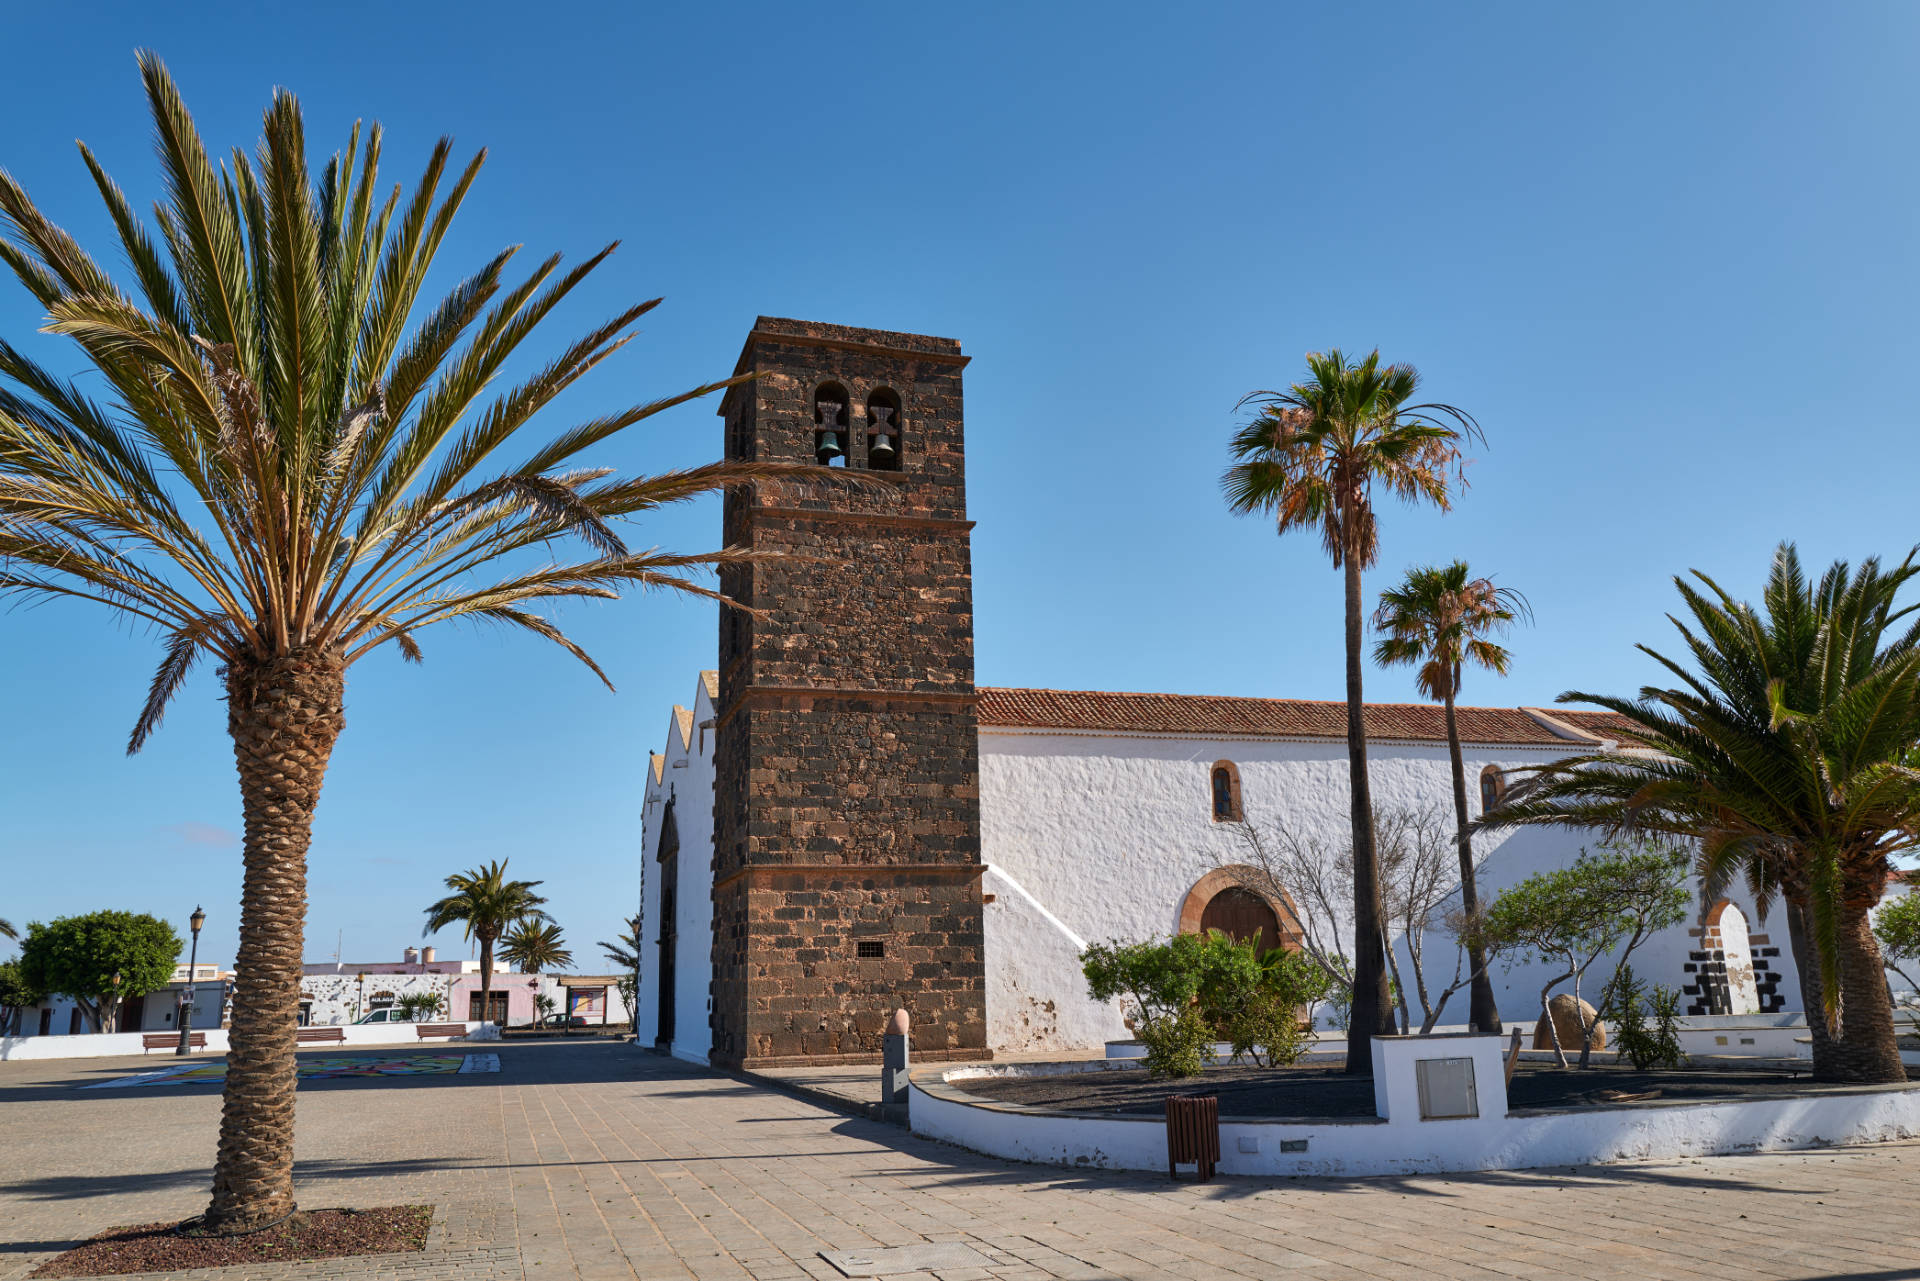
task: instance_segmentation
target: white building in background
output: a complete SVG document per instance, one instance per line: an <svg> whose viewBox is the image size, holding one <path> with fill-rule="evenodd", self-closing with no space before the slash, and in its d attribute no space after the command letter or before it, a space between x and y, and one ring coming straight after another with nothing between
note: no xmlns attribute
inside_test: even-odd
<svg viewBox="0 0 1920 1281"><path fill-rule="evenodd" d="M1349 833L1344 703L986 687L978 692L981 848L989 1045L999 1053L1091 1047L1128 1035L1116 1006L1089 999L1077 958L1089 941L1144 939L1212 927L1285 935L1298 908L1248 892L1235 868L1248 860L1243 823L1273 841L1282 830L1338 849ZM716 673L705 672L689 707L673 708L665 750L651 757L643 802L642 939L638 1040L703 1063L711 1046L712 866ZM1637 974L1680 990L1688 1013L1770 1013L1801 1008L1782 920L1763 922L1742 886L1718 899L1698 899L1687 921L1650 941L1634 958ZM1619 721L1605 713L1525 708L1461 708L1459 721L1475 816L1511 771L1594 750L1618 750ZM1370 775L1376 809L1430 807L1452 825L1451 772L1439 706L1379 703L1368 708ZM1478 836L1481 894L1486 900L1531 873L1571 864L1584 845L1578 833L1532 827ZM1506 1021L1532 1025L1545 975L1537 966L1496 967L1495 990ZM1452 980L1457 949L1442 929L1426 942L1428 986L1435 996ZM1448 1005L1442 1024L1464 1023L1468 1002L1463 990Z"/></svg>

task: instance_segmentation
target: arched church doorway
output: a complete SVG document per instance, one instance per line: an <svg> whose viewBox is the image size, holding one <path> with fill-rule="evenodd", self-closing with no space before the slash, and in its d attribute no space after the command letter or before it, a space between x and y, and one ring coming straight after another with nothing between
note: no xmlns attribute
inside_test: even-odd
<svg viewBox="0 0 1920 1281"><path fill-rule="evenodd" d="M1748 1014L1760 1012L1760 1001L1747 919L1739 906L1722 899L1706 917L1706 941L1710 962L1723 982L1710 985L1708 994L1713 1013Z"/></svg>
<svg viewBox="0 0 1920 1281"><path fill-rule="evenodd" d="M1243 866L1227 866L1208 872L1187 891L1180 906L1176 927L1179 933L1200 933L1217 928L1240 940L1259 937L1262 950L1277 946L1298 947L1300 936L1298 917L1292 903L1283 896L1277 899L1261 892L1258 870Z"/></svg>
<svg viewBox="0 0 1920 1281"><path fill-rule="evenodd" d="M1220 929L1236 940L1247 941L1257 940L1257 947L1263 952L1279 944L1281 933L1277 914L1262 898L1245 888L1232 886L1213 896L1204 909L1200 923L1200 933Z"/></svg>

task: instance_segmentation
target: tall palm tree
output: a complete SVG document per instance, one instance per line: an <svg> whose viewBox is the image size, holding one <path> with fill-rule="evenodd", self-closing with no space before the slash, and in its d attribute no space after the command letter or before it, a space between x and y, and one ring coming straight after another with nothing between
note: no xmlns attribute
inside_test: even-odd
<svg viewBox="0 0 1920 1281"><path fill-rule="evenodd" d="M81 147L132 275L119 282L0 172L0 258L49 316L45 330L73 340L90 376L76 383L0 341L0 595L91 601L159 632L165 652L128 744L137 751L199 659L220 664L245 813L244 875L229 1058L209 1228L251 1230L291 1214L295 1051L310 827L328 761L342 728L346 669L385 645L419 662L423 630L452 618L522 629L558 644L604 678L587 654L530 607L547 598L609 598L633 584L715 595L684 576L692 566L753 559L740 550L694 556L628 551L613 522L757 476L818 469L725 463L627 480L574 460L626 428L727 382L605 413L529 442L522 430L563 391L626 344L651 301L623 309L502 390L488 391L537 328L611 252L611 246L565 272L552 256L515 281L506 275L515 250L501 250L430 306L421 298L431 268L485 155L450 171L451 142L437 143L413 192L380 194L381 131L354 126L344 149L310 172L299 104L284 90L273 97L255 155L236 150L216 167L163 64L140 55L166 190L150 230L121 189ZM586 545L579 559L548 560L572 537Z"/></svg>
<svg viewBox="0 0 1920 1281"><path fill-rule="evenodd" d="M1701 871L1711 894L1742 873L1763 909L1776 895L1786 901L1790 941L1810 1008L1815 1077L1834 1082L1904 1081L1880 950L1868 915L1885 892L1893 855L1920 846L1920 774L1904 758L1920 735L1920 622L1897 626L1916 606L1898 607L1896 594L1920 572L1912 554L1890 571L1871 558L1852 571L1841 561L1810 585L1791 543L1776 551L1761 608L1736 599L1704 574L1674 579L1691 621L1674 620L1693 666L1639 646L1678 680L1678 687L1644 687L1636 700L1569 691L1560 700L1596 704L1628 718L1650 751L1580 755L1544 768L1493 815L1496 824L1551 824L1664 832L1698 841Z"/></svg>
<svg viewBox="0 0 1920 1281"><path fill-rule="evenodd" d="M1447 511L1455 484L1464 487L1461 442L1483 439L1476 421L1460 408L1438 403L1413 403L1420 379L1412 365L1381 365L1378 350L1355 362L1337 350L1307 356L1308 378L1283 391L1256 391L1239 402L1259 410L1233 437L1230 448L1235 462L1222 476L1223 491L1231 511L1272 515L1281 534L1300 528L1317 528L1335 568L1344 571L1347 717L1354 883L1355 953L1346 1071L1360 1075L1371 1072L1370 1040L1396 1028L1387 979L1383 911L1368 778L1363 704L1362 571L1378 558L1378 532L1373 496L1375 484L1408 502L1427 502Z"/></svg>
<svg viewBox="0 0 1920 1281"><path fill-rule="evenodd" d="M547 971L567 969L573 962L573 954L565 946L561 928L556 923L522 919L517 922L501 936L499 954L502 960L526 973L537 974Z"/></svg>
<svg viewBox="0 0 1920 1281"><path fill-rule="evenodd" d="M16 928L6 919L0 917L0 936L10 940L18 939L18 934Z"/></svg>
<svg viewBox="0 0 1920 1281"><path fill-rule="evenodd" d="M445 886L453 892L424 909L427 919L423 937L455 923L463 925L463 938L479 942L482 980L482 1018L488 1017L495 944L509 929L552 921L542 907L548 900L534 892L540 881L511 880L506 876L507 860L503 859L446 877Z"/></svg>
<svg viewBox="0 0 1920 1281"><path fill-rule="evenodd" d="M1382 593L1372 624L1382 635L1374 650L1375 661L1383 666L1418 664L1417 683L1424 695L1443 703L1452 774L1463 912L1469 920L1477 919L1478 911L1467 786L1455 706L1468 662L1501 676L1509 670L1510 652L1488 638L1531 612L1525 598L1515 590L1496 586L1487 578L1472 578L1466 562L1457 560L1448 565L1413 567L1401 584ZM1502 1027L1483 949L1469 930L1468 961L1471 971L1470 1027L1484 1034L1500 1034Z"/></svg>

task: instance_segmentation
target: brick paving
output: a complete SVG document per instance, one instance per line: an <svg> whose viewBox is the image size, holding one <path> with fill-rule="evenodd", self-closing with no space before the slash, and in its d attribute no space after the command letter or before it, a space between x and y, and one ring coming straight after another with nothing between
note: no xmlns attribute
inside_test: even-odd
<svg viewBox="0 0 1920 1281"><path fill-rule="evenodd" d="M840 1276L819 1252L965 1242L989 1260L986 1268L907 1274L911 1281L1021 1281L1048 1278L1607 1278L1886 1281L1920 1276L1920 1145L1467 1176L1168 1184L1164 1177L1022 1166L971 1155L732 1078L701 1072L606 1041L502 1046L500 1074L312 1082L300 1093L300 1199L307 1206L431 1203L437 1208L428 1250L414 1254L196 1272L218 1280L363 1279L724 1278L742 1281L829 1281ZM13 1281L74 1240L112 1226L187 1216L203 1207L219 1099L212 1085L76 1092L74 1085L139 1068L137 1059L0 1064L0 1281Z"/></svg>

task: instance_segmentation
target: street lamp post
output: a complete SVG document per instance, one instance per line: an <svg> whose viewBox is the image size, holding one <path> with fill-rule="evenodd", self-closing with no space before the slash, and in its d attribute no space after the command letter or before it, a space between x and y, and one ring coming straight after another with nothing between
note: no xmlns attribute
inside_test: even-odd
<svg viewBox="0 0 1920 1281"><path fill-rule="evenodd" d="M187 1056L190 1051L191 1019L195 1004L197 973L197 941L205 920L205 914L201 907L197 906L190 918L192 940L187 984L179 1018L179 1041L175 1052L177 1056Z"/></svg>

